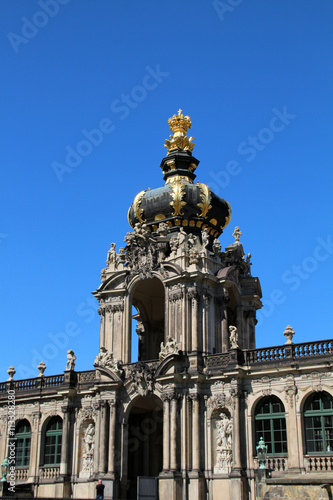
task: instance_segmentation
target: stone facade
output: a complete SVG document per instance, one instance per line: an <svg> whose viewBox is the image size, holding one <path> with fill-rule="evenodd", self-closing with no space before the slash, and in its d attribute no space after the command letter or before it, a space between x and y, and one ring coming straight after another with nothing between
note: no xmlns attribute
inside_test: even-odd
<svg viewBox="0 0 333 500"><path fill-rule="evenodd" d="M11 432L16 429L21 451L15 471L17 491L31 492L37 497L94 498L97 479L102 478L106 488L105 498L136 498L137 477L156 478L160 500L198 500L274 498L331 498L333 455L333 415L332 340L296 344L292 342L293 331L289 325L286 332L287 343L261 350L255 347L256 311L262 307L260 281L251 274L251 254L245 257L239 229L235 228L234 241L223 252L214 227L216 220L205 223L210 207L209 192L202 187L197 202L199 208L182 214L183 205L176 203L186 199L188 177L180 187L172 187L174 216L163 221L160 206L150 225L144 222L144 212L137 200L132 207L133 231L126 234L124 247L117 252L115 243L111 245L99 287L93 294L99 302L100 326L100 345L92 371L75 372L75 354L70 350L64 375L44 376L45 365L40 364L38 378L26 380L14 380L15 370L11 367L9 380L0 384L0 460L8 456ZM256 448L261 430L269 446L264 477L258 468ZM317 405L324 401L324 436L309 418L315 418L316 406L307 404L313 396ZM8 396L15 393L16 411L14 428L8 424ZM182 152L181 160L174 152L175 176L184 171ZM138 361L131 362L131 348L134 341L138 346ZM183 181L173 178L164 160L167 181L176 184ZM189 169L199 163L186 162ZM131 325L136 320L136 331Z"/></svg>

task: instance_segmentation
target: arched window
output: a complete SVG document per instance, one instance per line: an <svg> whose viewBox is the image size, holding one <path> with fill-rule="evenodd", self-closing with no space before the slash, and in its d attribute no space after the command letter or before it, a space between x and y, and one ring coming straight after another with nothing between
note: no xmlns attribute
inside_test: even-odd
<svg viewBox="0 0 333 500"><path fill-rule="evenodd" d="M45 433L44 461L44 465L59 465L61 460L61 454L62 432L62 419L58 416L51 418L47 425Z"/></svg>
<svg viewBox="0 0 333 500"><path fill-rule="evenodd" d="M15 466L18 467L28 467L30 458L31 434L31 427L28 421L26 419L19 422L16 427L15 432L16 443L16 447Z"/></svg>
<svg viewBox="0 0 333 500"><path fill-rule="evenodd" d="M275 396L270 396L264 398L258 402L255 413L255 444L257 444L262 436L268 448L267 453L272 455L279 454L287 454L287 444L286 423L284 407L280 399Z"/></svg>
<svg viewBox="0 0 333 500"><path fill-rule="evenodd" d="M305 437L306 453L333 452L333 397L326 392L319 392L310 396L307 400L304 407L304 419Z"/></svg>

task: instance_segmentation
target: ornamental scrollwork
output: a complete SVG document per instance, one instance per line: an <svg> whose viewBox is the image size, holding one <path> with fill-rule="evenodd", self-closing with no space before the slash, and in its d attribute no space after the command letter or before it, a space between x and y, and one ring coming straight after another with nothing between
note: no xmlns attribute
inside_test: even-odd
<svg viewBox="0 0 333 500"><path fill-rule="evenodd" d="M210 205L211 199L211 192L208 186L202 183L198 183L197 186L199 187L200 191L200 195L201 201L197 205L201 210L201 212L197 214L198 217L202 217L206 219L208 211L213 207Z"/></svg>
<svg viewBox="0 0 333 500"><path fill-rule="evenodd" d="M170 184L170 194L173 201L170 202L170 206L172 206L174 210L173 216L182 215L183 215L182 210L182 208L186 205L186 201L182 201L185 193L185 185L183 184L179 181Z"/></svg>

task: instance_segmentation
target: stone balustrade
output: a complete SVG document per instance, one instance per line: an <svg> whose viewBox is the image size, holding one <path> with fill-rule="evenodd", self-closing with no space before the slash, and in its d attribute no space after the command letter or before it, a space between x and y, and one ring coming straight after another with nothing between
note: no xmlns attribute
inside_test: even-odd
<svg viewBox="0 0 333 500"><path fill-rule="evenodd" d="M305 461L305 466L306 472L323 472L332 471L333 469L333 454L331 455L314 456L308 455L304 457Z"/></svg>
<svg viewBox="0 0 333 500"><path fill-rule="evenodd" d="M28 477L28 473L29 471L28 467L24 468L16 468L15 471L15 477L16 481L26 481Z"/></svg>
<svg viewBox="0 0 333 500"><path fill-rule="evenodd" d="M333 356L333 339L328 340L293 344L286 344L278 346L248 350L235 349L225 353L215 354L205 356L206 368L208 372L218 369L228 370L229 366L237 364L249 366L253 364L279 362L294 360L299 362ZM0 383L0 395L4 393L9 389L15 389L15 391L30 391L54 388L58 387L66 383L65 377L62 373L57 375L45 376L20 380L14 380ZM95 370L90 371L76 372L77 378L76 384L86 383L95 380ZM161 362L155 361L145 362L151 369L156 369ZM121 365L126 369L135 363Z"/></svg>
<svg viewBox="0 0 333 500"><path fill-rule="evenodd" d="M39 469L39 475L40 479L54 479L59 477L60 475L60 467L43 467Z"/></svg>

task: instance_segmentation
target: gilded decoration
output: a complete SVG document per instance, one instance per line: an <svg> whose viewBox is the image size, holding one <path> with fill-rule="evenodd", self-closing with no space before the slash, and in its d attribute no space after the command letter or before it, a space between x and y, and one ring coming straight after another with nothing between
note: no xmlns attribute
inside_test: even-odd
<svg viewBox="0 0 333 500"><path fill-rule="evenodd" d="M170 135L170 140L166 139L164 146L167 147L168 155L171 151L180 150L187 150L192 152L195 145L193 141L195 139L192 137L188 137L186 134L188 129L190 129L192 124L189 116L184 116L180 108L177 115L175 114L170 118L169 118L168 122L170 129L173 133L173 135Z"/></svg>
<svg viewBox="0 0 333 500"><path fill-rule="evenodd" d="M143 217L143 213L144 211L140 206L142 199L145 193L145 191L143 190L137 194L134 200L133 205L134 215L137 220L142 224L146 222L146 221Z"/></svg>
<svg viewBox="0 0 333 500"><path fill-rule="evenodd" d="M230 204L227 202L226 201L228 208L228 215L225 220L225 222L223 226L221 226L221 230L223 230L229 223L231 219L232 214L232 210Z"/></svg>
<svg viewBox="0 0 333 500"><path fill-rule="evenodd" d="M166 184L168 184L179 181L184 181L189 183L194 184L192 180L192 179L188 178L190 177L185 176L175 175L171 177L170 177L166 180Z"/></svg>
<svg viewBox="0 0 333 500"><path fill-rule="evenodd" d="M173 216L179 215L183 215L182 210L182 209L186 204L186 202L182 200L184 196L185 192L185 188L184 184L179 181L172 183L170 185L171 194L170 192L173 201L170 202L170 206L172 206L174 210Z"/></svg>
<svg viewBox="0 0 333 500"><path fill-rule="evenodd" d="M201 213L197 213L198 217L202 217L206 218L208 211L213 207L210 205L211 199L211 192L207 185L201 183L197 183L198 188L199 187L200 191L200 195L201 201L197 206L201 209Z"/></svg>

